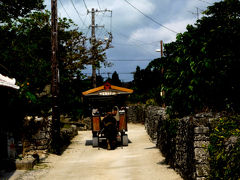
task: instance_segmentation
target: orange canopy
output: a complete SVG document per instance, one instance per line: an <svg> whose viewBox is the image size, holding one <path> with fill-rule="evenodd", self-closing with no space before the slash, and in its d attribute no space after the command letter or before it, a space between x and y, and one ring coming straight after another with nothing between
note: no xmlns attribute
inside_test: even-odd
<svg viewBox="0 0 240 180"><path fill-rule="evenodd" d="M112 85L110 83L106 82L104 85L88 90L84 92L81 93L85 96L97 95L104 96L108 96L122 94L129 94L133 93L133 90L131 89L126 88Z"/></svg>

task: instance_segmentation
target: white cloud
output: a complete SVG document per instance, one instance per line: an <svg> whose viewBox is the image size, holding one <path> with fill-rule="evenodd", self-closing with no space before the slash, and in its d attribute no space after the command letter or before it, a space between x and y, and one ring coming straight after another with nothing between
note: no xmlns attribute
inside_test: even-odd
<svg viewBox="0 0 240 180"><path fill-rule="evenodd" d="M157 40L162 40L166 43L168 43L172 41L175 41L176 37L176 34L162 27L158 28L144 27L145 28L138 29L134 32L131 35L128 41L128 42L132 42L136 40L138 40L146 42L153 42ZM189 19L185 19L185 20L171 22L163 25L177 32L181 33L185 31L186 31L186 26L189 24L193 24L194 22L194 21Z"/></svg>

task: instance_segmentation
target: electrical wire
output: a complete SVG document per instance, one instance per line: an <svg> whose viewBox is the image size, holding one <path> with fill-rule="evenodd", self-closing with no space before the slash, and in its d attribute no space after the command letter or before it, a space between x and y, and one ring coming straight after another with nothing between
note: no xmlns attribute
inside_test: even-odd
<svg viewBox="0 0 240 180"><path fill-rule="evenodd" d="M121 72L119 73L118 71L118 74L134 74L134 72ZM113 72L102 72L99 74L113 74ZM85 74L93 74L91 73L82 73Z"/></svg>
<svg viewBox="0 0 240 180"><path fill-rule="evenodd" d="M145 44L145 42L139 40L135 40L135 43L131 44L134 45L137 47L140 47L143 51L144 52L148 53L149 55L149 53L152 54L153 54L153 52L149 52L151 51L145 49L141 47L142 46L136 43L137 41L140 42L142 43L140 44ZM128 36L119 32L113 31L116 33L122 36L122 37L126 37L124 38L128 39ZM113 44L114 44L114 43L113 42Z"/></svg>
<svg viewBox="0 0 240 180"><path fill-rule="evenodd" d="M119 43L113 43L114 47L115 45L120 46L137 46L133 44ZM145 44L137 44L140 46L150 46L155 47L157 46L152 44L148 43L150 44L147 43ZM159 44L159 41L158 42Z"/></svg>
<svg viewBox="0 0 240 180"><path fill-rule="evenodd" d="M107 59L107 61L112 61L110 62L117 61L123 62L130 61L138 61L136 62L143 61L148 61L149 62L153 60L147 59L121 59L123 60L117 59Z"/></svg>
<svg viewBox="0 0 240 180"><path fill-rule="evenodd" d="M61 1L61 0L60 1L60 3L64 10L69 19L71 19L71 18L67 12Z"/></svg>
<svg viewBox="0 0 240 180"><path fill-rule="evenodd" d="M170 31L176 34L177 34L177 32L165 26L157 21L151 17L145 14L140 10L133 5L127 0L123 0L130 5L132 7L142 14L144 16L155 23Z"/></svg>
<svg viewBox="0 0 240 180"><path fill-rule="evenodd" d="M213 4L203 0L197 0L205 3L206 3L210 5L211 5Z"/></svg>
<svg viewBox="0 0 240 180"><path fill-rule="evenodd" d="M71 2L75 10L78 15L78 16L81 21L84 27L85 26L86 26L78 11L75 6L72 0L71 1Z"/></svg>
<svg viewBox="0 0 240 180"><path fill-rule="evenodd" d="M99 0L97 0L98 6L101 11L100 3L99 5Z"/></svg>
<svg viewBox="0 0 240 180"><path fill-rule="evenodd" d="M85 0L83 0L84 5L87 11L88 11L88 10Z"/></svg>

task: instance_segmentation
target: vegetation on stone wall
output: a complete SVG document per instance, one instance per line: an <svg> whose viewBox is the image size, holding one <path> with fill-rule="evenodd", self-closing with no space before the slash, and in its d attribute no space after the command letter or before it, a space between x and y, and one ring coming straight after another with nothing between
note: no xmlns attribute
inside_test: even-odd
<svg viewBox="0 0 240 180"><path fill-rule="evenodd" d="M165 157L167 163L173 166L174 162L175 153L176 149L176 138L178 126L178 119L174 119L168 118L167 119L160 122L159 125L159 130L158 139L157 146L158 146Z"/></svg>
<svg viewBox="0 0 240 180"><path fill-rule="evenodd" d="M210 179L227 179L232 180L239 179L240 177L240 127L240 117L239 115L237 116L220 118L216 120L215 119L214 125L215 124L210 135L210 143L209 147L210 159Z"/></svg>

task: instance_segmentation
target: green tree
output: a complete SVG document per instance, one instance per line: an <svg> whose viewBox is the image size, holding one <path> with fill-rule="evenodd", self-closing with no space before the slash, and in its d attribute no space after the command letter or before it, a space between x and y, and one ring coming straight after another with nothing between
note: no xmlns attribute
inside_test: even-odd
<svg viewBox="0 0 240 180"><path fill-rule="evenodd" d="M132 101L136 102L140 102L144 103L149 102L155 102L152 104L156 104L158 101L160 104L161 99L157 94L159 95L161 90L160 91L161 85L161 79L160 72L154 69L152 64L149 64L147 68L145 69L140 69L140 67L138 65L134 74L133 86L134 90L135 90L133 95L131 97ZM160 59L156 59L156 63L158 60Z"/></svg>
<svg viewBox="0 0 240 180"><path fill-rule="evenodd" d="M117 72L115 70L114 73L112 75L111 84L118 86L122 86L121 79L120 81L119 76Z"/></svg>
<svg viewBox="0 0 240 180"><path fill-rule="evenodd" d="M11 21L11 19L16 19L19 17L23 17L29 13L33 10L42 10L44 7L43 2L45 1L41 0L1 0L0 3L0 23L3 23Z"/></svg>
<svg viewBox="0 0 240 180"><path fill-rule="evenodd" d="M50 14L47 10L46 12L33 12L25 17L4 25L0 26L0 35L3 41L0 41L1 64L10 72L10 77L15 77L21 86L20 93L20 97L24 104L26 113L39 115L42 113L46 113L50 108L51 104L49 94L43 93L46 86L51 84L51 38ZM85 39L80 32L78 32L77 28L73 28L73 21L65 19L59 19L59 63L61 84L60 89L63 95L60 100L63 104L62 108L67 111L64 105L64 103L74 99L80 103L80 89L76 90L77 86L72 86L72 83L75 83L75 80L82 76L80 71L84 66L88 58L87 54L88 52L84 46ZM67 96L67 92L73 96L77 94L79 96L74 98Z"/></svg>
<svg viewBox="0 0 240 180"><path fill-rule="evenodd" d="M240 111L240 96L238 92L240 91L239 69L240 65L240 53L238 45L240 38L240 2L237 0L227 0L215 3L204 12L205 16L193 25L188 25L186 32L177 34L176 41L165 45L164 58L156 59L149 63L148 68L141 70L138 66L134 77L135 93L139 94L140 98L143 102L148 98L159 99L160 104L163 101L169 108L172 115L182 116L188 114L211 109L216 110ZM166 91L163 99L159 97L159 92L162 90Z"/></svg>
<svg viewBox="0 0 240 180"><path fill-rule="evenodd" d="M195 26L188 25L186 32L177 35L177 40L169 44L165 45L165 56L162 61L165 70L164 75L164 87L166 94L165 98L166 104L170 105L173 111L180 115L201 111L205 109L211 109L218 110L225 109L239 111L240 107L239 101L240 99L239 93L237 93L240 89L239 72L238 68L240 65L240 54L238 48L238 43L240 39L239 26L240 28L240 2L237 0L227 0L216 3L205 11L206 16L196 22Z"/></svg>

